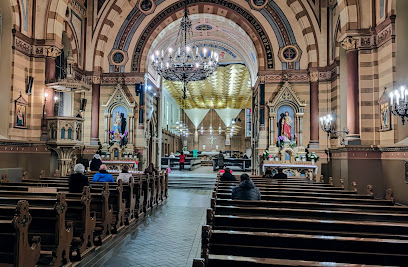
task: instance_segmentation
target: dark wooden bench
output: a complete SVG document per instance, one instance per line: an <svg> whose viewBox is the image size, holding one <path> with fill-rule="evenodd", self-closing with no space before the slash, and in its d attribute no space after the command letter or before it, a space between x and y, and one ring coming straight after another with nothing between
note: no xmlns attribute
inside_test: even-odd
<svg viewBox="0 0 408 267"><path fill-rule="evenodd" d="M73 238L73 234L74 230L72 221L67 222L65 218L67 209L67 204L64 193L59 193L49 198L30 198L29 195L8 197L0 196L0 219L4 220L13 216L15 211L15 207L22 198L30 203L30 213L33 219L28 232L30 237L35 236L39 236L41 239L41 256L39 264L44 265L58 266L70 264L70 248Z"/></svg>
<svg viewBox="0 0 408 267"><path fill-rule="evenodd" d="M32 218L29 212L29 203L24 200L20 200L14 209L15 215L8 219L4 219L0 220L0 266L35 267L40 257L41 245L39 236L34 236L30 245L28 233Z"/></svg>

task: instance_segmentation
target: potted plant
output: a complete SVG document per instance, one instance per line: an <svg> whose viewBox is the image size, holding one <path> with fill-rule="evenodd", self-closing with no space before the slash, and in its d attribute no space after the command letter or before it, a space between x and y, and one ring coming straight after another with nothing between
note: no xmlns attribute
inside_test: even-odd
<svg viewBox="0 0 408 267"><path fill-rule="evenodd" d="M269 161L272 161L273 159L273 157L270 153L268 156Z"/></svg>
<svg viewBox="0 0 408 267"><path fill-rule="evenodd" d="M301 160L300 156L296 156L295 159L296 162L299 162Z"/></svg>
<svg viewBox="0 0 408 267"><path fill-rule="evenodd" d="M275 161L279 161L279 159L278 155L275 155Z"/></svg>
<svg viewBox="0 0 408 267"><path fill-rule="evenodd" d="M313 153L309 153L307 157L308 157L308 161L312 161L312 164L316 164L314 163L317 162L319 158L318 154L317 156L315 152L311 152Z"/></svg>
<svg viewBox="0 0 408 267"><path fill-rule="evenodd" d="M268 160L269 158L269 154L270 154L268 150L265 150L263 153L263 158L264 160Z"/></svg>

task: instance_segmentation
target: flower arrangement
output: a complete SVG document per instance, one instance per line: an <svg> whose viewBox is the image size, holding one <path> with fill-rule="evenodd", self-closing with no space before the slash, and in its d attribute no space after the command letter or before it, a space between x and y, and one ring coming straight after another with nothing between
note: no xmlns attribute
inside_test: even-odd
<svg viewBox="0 0 408 267"><path fill-rule="evenodd" d="M296 146L296 141L290 141L289 144L290 147L293 148Z"/></svg>
<svg viewBox="0 0 408 267"><path fill-rule="evenodd" d="M265 160L269 159L269 156L270 154L268 150L265 150L263 153L263 159Z"/></svg>
<svg viewBox="0 0 408 267"><path fill-rule="evenodd" d="M307 160L309 161L313 161L311 160L317 161L319 160L319 156L315 154L317 153L313 152L308 154L307 155Z"/></svg>

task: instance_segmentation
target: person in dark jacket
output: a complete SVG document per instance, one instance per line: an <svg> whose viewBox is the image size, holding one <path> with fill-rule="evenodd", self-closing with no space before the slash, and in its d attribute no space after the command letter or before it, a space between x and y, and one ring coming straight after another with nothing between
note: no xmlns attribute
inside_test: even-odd
<svg viewBox="0 0 408 267"><path fill-rule="evenodd" d="M101 156L99 154L95 154L92 159L90 165L90 170L93 171L99 171L101 165L103 164L101 160Z"/></svg>
<svg viewBox="0 0 408 267"><path fill-rule="evenodd" d="M241 183L237 186L232 189L232 199L245 200L260 200L261 198L260 192L253 182L250 178L249 175L245 173L241 175Z"/></svg>
<svg viewBox="0 0 408 267"><path fill-rule="evenodd" d="M69 192L72 193L82 193L84 185L85 186L90 186L88 178L84 174L85 169L84 165L79 163L75 165L74 169L74 173L69 176Z"/></svg>
<svg viewBox="0 0 408 267"><path fill-rule="evenodd" d="M221 150L217 157L217 164L220 170L224 168L224 156L222 152Z"/></svg>
<svg viewBox="0 0 408 267"><path fill-rule="evenodd" d="M273 176L273 179L287 179L287 176L284 172L283 174L283 169L280 167L278 167L278 173Z"/></svg>
<svg viewBox="0 0 408 267"><path fill-rule="evenodd" d="M273 178L273 176L271 168L268 167L265 171L264 176L263 174L263 178Z"/></svg>
<svg viewBox="0 0 408 267"><path fill-rule="evenodd" d="M235 181L237 180L235 176L232 173L231 175L231 170L229 168L225 168L225 173L220 177L220 181Z"/></svg>
<svg viewBox="0 0 408 267"><path fill-rule="evenodd" d="M107 166L104 164L103 163L100 167L99 172L94 175L92 182L115 182L112 175L107 172Z"/></svg>
<svg viewBox="0 0 408 267"><path fill-rule="evenodd" d="M151 163L147 166L149 167L145 169L144 174L157 175L158 173L158 172L155 168L153 163Z"/></svg>

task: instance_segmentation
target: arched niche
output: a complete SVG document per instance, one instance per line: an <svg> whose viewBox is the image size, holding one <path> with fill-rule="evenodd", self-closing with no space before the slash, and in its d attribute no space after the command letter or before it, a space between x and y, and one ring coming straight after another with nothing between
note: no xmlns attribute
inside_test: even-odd
<svg viewBox="0 0 408 267"><path fill-rule="evenodd" d="M287 80L282 86L274 98L270 100L267 104L269 108L269 124L270 122L269 145L270 149L276 147L278 135L281 135L280 122L282 113L288 111L289 115L292 120L292 127L291 140L296 141L297 147L303 147L303 124L304 108L306 104L300 100L296 93L293 89Z"/></svg>
<svg viewBox="0 0 408 267"><path fill-rule="evenodd" d="M111 135L118 137L118 135L127 135L127 144L128 150L133 149L134 139L134 116L136 107L136 103L132 102L128 97L120 84L118 84L115 88L113 92L107 102L101 105L104 109L104 138L103 147L108 148ZM126 121L126 126L122 127L122 124L114 123L125 117ZM117 117L119 113L119 120Z"/></svg>

